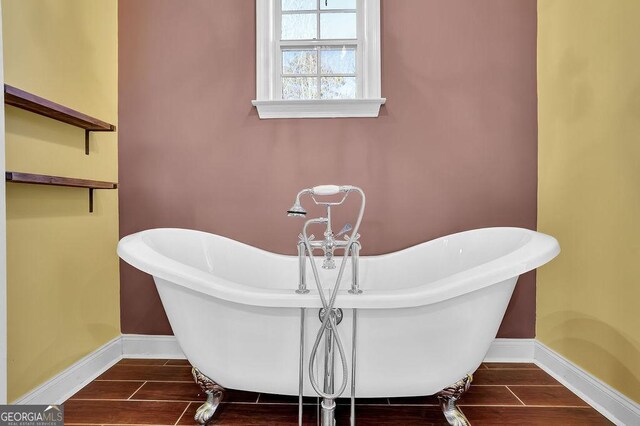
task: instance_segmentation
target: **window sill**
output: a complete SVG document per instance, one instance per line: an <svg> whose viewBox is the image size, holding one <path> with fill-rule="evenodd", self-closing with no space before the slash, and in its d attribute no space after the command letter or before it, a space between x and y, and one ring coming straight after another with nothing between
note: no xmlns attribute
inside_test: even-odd
<svg viewBox="0 0 640 426"><path fill-rule="evenodd" d="M327 100L253 100L252 103L257 109L258 113L260 119L288 118L328 118L351 117L378 117L381 105L386 102L386 98L370 98L368 99L349 99Z"/></svg>

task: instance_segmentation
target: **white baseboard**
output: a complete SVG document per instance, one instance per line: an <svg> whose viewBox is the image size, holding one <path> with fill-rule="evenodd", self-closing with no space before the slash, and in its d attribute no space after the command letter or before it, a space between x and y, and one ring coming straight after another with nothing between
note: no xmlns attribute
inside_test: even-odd
<svg viewBox="0 0 640 426"><path fill-rule="evenodd" d="M123 358L162 358L185 359L184 355L174 336L136 335L123 335L115 338L75 363L49 380L15 400L13 404L58 404L62 403L105 371Z"/></svg>
<svg viewBox="0 0 640 426"><path fill-rule="evenodd" d="M132 334L126 334L122 336L122 354L124 358L159 358L186 359L186 358L179 345L175 336L140 335Z"/></svg>
<svg viewBox="0 0 640 426"><path fill-rule="evenodd" d="M524 339L496 338L492 344L485 358L485 362L534 362L535 339Z"/></svg>
<svg viewBox="0 0 640 426"><path fill-rule="evenodd" d="M617 425L640 425L640 404L636 403L547 347L535 339L496 339L492 344L485 359L486 362L534 362L561 383ZM45 383L13 402L19 404L42 404L61 403L118 361L123 358L162 358L185 359L175 336L134 335L128 334L114 339L76 363Z"/></svg>
<svg viewBox="0 0 640 426"><path fill-rule="evenodd" d="M544 370L611 421L617 425L640 425L640 405L603 382L538 341L535 341L535 363Z"/></svg>
<svg viewBox="0 0 640 426"><path fill-rule="evenodd" d="M122 358L122 347L121 336L115 338L61 372L52 378L16 400L12 402L15 404L60 404L109 368Z"/></svg>
<svg viewBox="0 0 640 426"><path fill-rule="evenodd" d="M485 359L486 362L533 362L598 411L608 419L617 425L640 425L640 405L630 399L538 341L534 339L495 339Z"/></svg>

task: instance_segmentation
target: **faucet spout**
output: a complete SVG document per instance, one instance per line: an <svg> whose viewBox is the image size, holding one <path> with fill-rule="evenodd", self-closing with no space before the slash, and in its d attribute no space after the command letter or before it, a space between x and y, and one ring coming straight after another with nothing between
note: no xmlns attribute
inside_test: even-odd
<svg viewBox="0 0 640 426"><path fill-rule="evenodd" d="M325 251L325 257L323 261L322 268L325 269L335 269L336 267L335 261L333 257L333 253L331 251L327 251L326 253Z"/></svg>

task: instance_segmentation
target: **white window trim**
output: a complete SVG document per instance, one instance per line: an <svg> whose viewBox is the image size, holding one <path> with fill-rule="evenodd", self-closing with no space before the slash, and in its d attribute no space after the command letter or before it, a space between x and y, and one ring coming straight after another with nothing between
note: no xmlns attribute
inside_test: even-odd
<svg viewBox="0 0 640 426"><path fill-rule="evenodd" d="M277 10L276 0L256 0L256 99L251 102L257 109L260 119L283 118L322 118L345 117L378 117L380 106L386 102L386 98L381 98L380 12L380 0L360 0L362 5L362 65L360 69L362 82L362 97L355 99L281 100L277 93L278 62L276 18L275 14Z"/></svg>

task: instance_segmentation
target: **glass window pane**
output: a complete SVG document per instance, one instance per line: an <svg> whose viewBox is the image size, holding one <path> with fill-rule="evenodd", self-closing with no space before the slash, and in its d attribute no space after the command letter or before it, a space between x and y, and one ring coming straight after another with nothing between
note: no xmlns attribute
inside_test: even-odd
<svg viewBox="0 0 640 426"><path fill-rule="evenodd" d="M321 99L352 99L356 97L356 77L321 77Z"/></svg>
<svg viewBox="0 0 640 426"><path fill-rule="evenodd" d="M341 9L356 9L356 0L320 0L320 7L322 10Z"/></svg>
<svg viewBox="0 0 640 426"><path fill-rule="evenodd" d="M303 10L316 10L317 4L317 0L282 0L282 11Z"/></svg>
<svg viewBox="0 0 640 426"><path fill-rule="evenodd" d="M320 52L321 58L321 70L322 74L356 74L356 53L355 49L344 48L340 49L323 50Z"/></svg>
<svg viewBox="0 0 640 426"><path fill-rule="evenodd" d="M300 14L282 14L282 33L281 40L314 39L317 37L317 18L315 13L304 13Z"/></svg>
<svg viewBox="0 0 640 426"><path fill-rule="evenodd" d="M356 24L356 12L346 12L344 13L322 13L320 19L320 37L324 39L354 39L357 37Z"/></svg>
<svg viewBox="0 0 640 426"><path fill-rule="evenodd" d="M284 50L282 53L282 70L283 74L316 74L317 70L317 52L314 50Z"/></svg>
<svg viewBox="0 0 640 426"><path fill-rule="evenodd" d="M317 78L313 77L284 77L282 80L282 99L313 99L317 98Z"/></svg>

